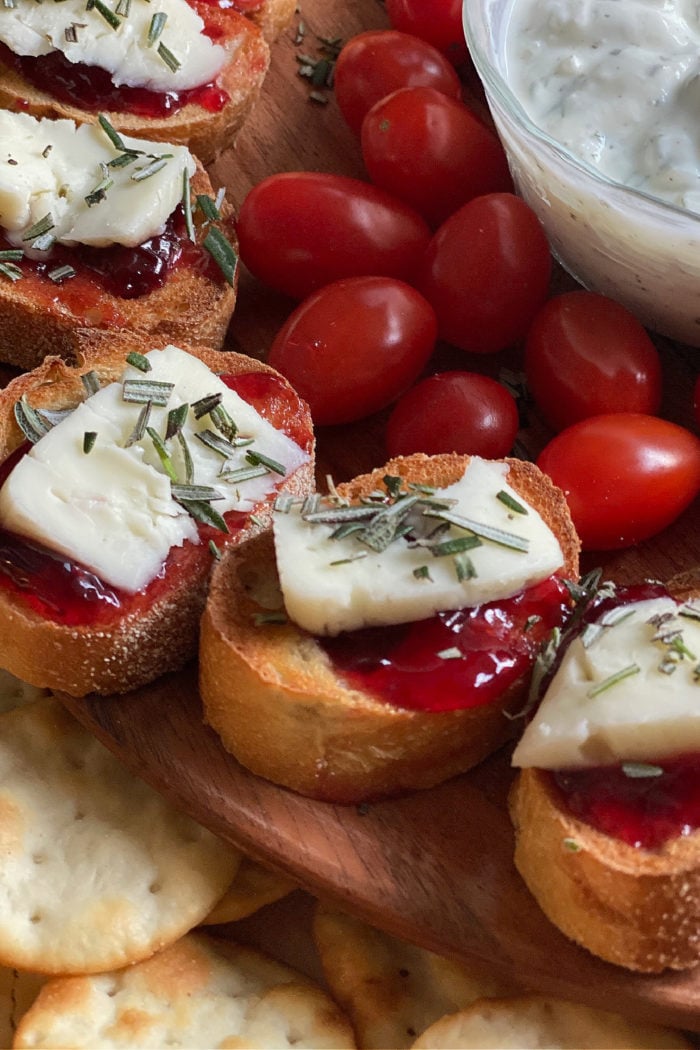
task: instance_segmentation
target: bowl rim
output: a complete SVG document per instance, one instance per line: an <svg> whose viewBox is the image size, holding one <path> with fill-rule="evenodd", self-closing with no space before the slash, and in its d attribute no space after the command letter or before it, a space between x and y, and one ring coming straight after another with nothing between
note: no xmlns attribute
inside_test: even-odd
<svg viewBox="0 0 700 1050"><path fill-rule="evenodd" d="M695 212L655 195L629 185L612 178L573 153L563 144L537 125L527 113L506 79L496 65L480 46L470 13L473 8L482 14L498 0L462 0L462 17L463 29L468 50L479 77L485 89L490 109L490 93L505 110L508 116L515 119L528 135L583 175L618 195L629 195L633 201L639 201L645 208L652 207L672 214L694 223L700 223L700 212ZM515 0L503 0L507 6L512 6Z"/></svg>

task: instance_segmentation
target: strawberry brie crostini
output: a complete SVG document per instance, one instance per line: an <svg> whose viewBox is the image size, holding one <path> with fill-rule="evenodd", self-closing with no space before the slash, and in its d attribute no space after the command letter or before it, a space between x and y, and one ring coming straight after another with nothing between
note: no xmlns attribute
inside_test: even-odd
<svg viewBox="0 0 700 1050"><path fill-rule="evenodd" d="M269 48L260 30L233 6L206 0L69 0L43 4L30 0L15 0L0 7L0 106L40 117L67 118L79 123L94 122L101 111L120 133L188 146L205 165L231 144L257 98L269 65Z"/></svg>
<svg viewBox="0 0 700 1050"><path fill-rule="evenodd" d="M434 785L478 763L511 736L514 724L508 715L523 704L531 667L541 642L567 615L570 591L564 580L578 578L578 543L563 496L534 465L513 459L499 462L454 455L429 457L416 453L338 487L327 497L276 500L272 533L252 539L242 550L229 552L214 571L200 638L200 689L207 719L230 752L252 771L309 796L330 801L355 802Z"/></svg>
<svg viewBox="0 0 700 1050"><path fill-rule="evenodd" d="M696 966L700 957L700 577L674 579L668 587L652 583L629 587L605 586L581 618L581 629L567 646L541 703L514 752L513 764L521 769L511 794L511 810L516 832L515 863L544 912L565 934L605 960L635 970L652 972Z"/></svg>
<svg viewBox="0 0 700 1050"><path fill-rule="evenodd" d="M235 305L237 265L232 211L223 200L215 199L208 177L186 148L120 136L103 116L97 124L77 126L70 120L38 120L26 114L0 113L0 361L30 370L49 353L69 359L105 331L130 328L172 341L221 346Z"/></svg>
<svg viewBox="0 0 700 1050"><path fill-rule="evenodd" d="M86 357L74 368L55 358L9 383L0 396L0 666L28 683L76 695L123 692L180 667L194 655L211 564L228 545L234 545L268 527L275 493L303 494L313 488L313 432L307 409L284 379L268 367L241 355L196 348L148 348L153 345L115 336L111 351Z"/></svg>

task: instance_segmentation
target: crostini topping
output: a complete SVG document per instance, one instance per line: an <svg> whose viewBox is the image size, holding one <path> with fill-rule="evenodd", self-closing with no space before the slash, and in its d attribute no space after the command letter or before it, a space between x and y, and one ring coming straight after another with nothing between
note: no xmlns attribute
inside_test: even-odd
<svg viewBox="0 0 700 1050"><path fill-rule="evenodd" d="M227 530L224 515L231 511L248 512L278 486L280 475L293 470L309 457L295 442L277 430L198 359L173 346L144 355L150 367L144 391L143 364L127 364L123 379L100 389L53 426L48 416L20 400L15 415L33 446L17 463L0 489L0 527L66 556L93 571L105 583L132 594L144 588L160 571L170 549L187 541L198 543L197 521ZM230 436L224 455L201 438L213 428L224 428ZM194 405L208 397L208 412L194 412ZM235 477L239 466L253 464L255 471ZM135 383L141 389L135 404L130 399ZM85 433L93 434L88 455L85 450Z"/></svg>
<svg viewBox="0 0 700 1050"><path fill-rule="evenodd" d="M18 56L42 56L57 51L62 53L70 63L97 67L108 72L116 86L142 87L152 91L163 92L193 88L213 81L230 57L229 51L206 36L204 21L186 0L133 0L128 4L111 0L63 0L59 3L37 3L33 0L17 0L11 5L0 5L0 41Z"/></svg>
<svg viewBox="0 0 700 1050"><path fill-rule="evenodd" d="M0 140L3 144L0 160L0 225L12 247L34 253L47 251L54 243L100 247L116 244L135 247L164 229L166 222L183 198L183 185L195 172L195 163L187 148L121 136L116 140L108 134L106 121L78 126L68 120L37 119L26 114L0 111Z"/></svg>
<svg viewBox="0 0 700 1050"><path fill-rule="evenodd" d="M571 641L538 709L514 753L513 762L516 766L558 769L601 766L624 762L653 766L666 757L700 750L700 624L697 605L677 602L661 588L656 588L657 593L635 601L634 590L618 594L618 604L604 613Z"/></svg>
<svg viewBox="0 0 700 1050"><path fill-rule="evenodd" d="M369 626L417 621L445 609L457 609L510 596L560 570L564 559L558 541L537 511L524 505L523 499L507 484L508 465L472 458L462 479L441 490L406 485L401 478L385 478L386 488L355 505L343 505L334 497L294 505L274 515L273 523L279 575L287 611L293 622L317 635L332 635Z"/></svg>

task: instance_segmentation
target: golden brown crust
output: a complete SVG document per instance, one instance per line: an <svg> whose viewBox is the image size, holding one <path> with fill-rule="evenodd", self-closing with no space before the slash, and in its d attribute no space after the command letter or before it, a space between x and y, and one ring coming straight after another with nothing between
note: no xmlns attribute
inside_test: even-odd
<svg viewBox="0 0 700 1050"><path fill-rule="evenodd" d="M205 570L195 575L180 575L145 612L134 612L102 627L60 625L39 615L5 589L0 587L0 666L29 683L79 696L92 692L107 694L124 692L150 681L166 671L178 669L196 654L199 621L206 595L209 566L208 559ZM167 340L143 340L138 335L113 335L110 347L103 347L99 353L80 353L75 367L51 357L33 372L20 375L0 392L0 463L22 442L23 436L12 414L15 401L25 393L35 408L71 407L83 399L81 374L94 368L105 382L115 379L123 372L125 355L131 350L143 351L166 344ZM184 347L218 373L238 374L256 371L274 372L267 366L243 355L195 347ZM313 462L312 458L281 486L295 494L313 489ZM269 522L270 508L263 504L242 532L231 535L227 542L236 543L263 530ZM303 417L311 434L311 421L303 405Z"/></svg>
<svg viewBox="0 0 700 1050"><path fill-rule="evenodd" d="M200 652L200 688L207 721L219 733L225 746L250 770L309 796L330 801L354 802L431 786L474 766L509 738L514 724L502 713L522 706L524 682L518 682L495 704L455 711L433 713L397 708L342 685L314 638L292 624L256 627L253 615L266 605L279 606L272 539L268 534L251 541L243 550L232 552L215 569L202 625ZM566 574L578 577L578 544L563 496L533 465L510 460L510 484L541 511L558 536L564 550ZM461 477L469 457L417 455L395 461L338 489L351 498L376 489L387 471L441 487Z"/></svg>
<svg viewBox="0 0 700 1050"><path fill-rule="evenodd" d="M516 834L515 865L548 918L570 938L607 961L641 972L660 972L666 969L684 969L700 963L700 831L670 840L659 850L639 849L602 833L568 813L549 774L540 769L521 770L510 795L510 810ZM700 595L698 572L670 581L674 595L682 601Z"/></svg>
<svg viewBox="0 0 700 1050"><path fill-rule="evenodd" d="M260 29L266 40L273 43L291 23L298 6L298 0L264 0L257 10L250 12L248 16Z"/></svg>
<svg viewBox="0 0 700 1050"><path fill-rule="evenodd" d="M110 340L115 329L141 331L145 338L197 345L222 346L235 305L237 278L231 287L218 272L213 279L191 265L180 265L173 270L163 286L148 294L134 299L123 299L103 291L96 307L91 309L88 316L76 315L62 298L60 285L51 287L51 297L37 298L29 282L0 280L0 361L28 370L34 368L49 355L57 355L69 361L75 361L80 351L103 346L106 331ZM192 180L192 194L214 194L208 177L200 165ZM222 229L235 245L232 210L227 203L222 208ZM203 227L196 231L199 244L206 234Z"/></svg>
<svg viewBox="0 0 700 1050"><path fill-rule="evenodd" d="M251 21L241 16L237 26L237 42L232 59L217 78L217 84L228 93L229 99L220 111L213 112L195 103L189 103L173 115L162 117L144 117L121 111L104 111L112 126L122 133L154 140L186 145L202 163L208 165L223 151L233 145L236 135L249 115L258 97L269 66L269 47L260 30ZM51 94L32 85L13 69L0 62L0 107L24 112L37 117L66 118L79 123L94 123L98 117L96 113L57 100Z"/></svg>

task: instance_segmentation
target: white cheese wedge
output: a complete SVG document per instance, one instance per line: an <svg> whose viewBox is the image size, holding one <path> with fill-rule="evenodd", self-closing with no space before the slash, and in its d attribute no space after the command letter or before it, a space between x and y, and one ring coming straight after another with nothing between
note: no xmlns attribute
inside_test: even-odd
<svg viewBox="0 0 700 1050"><path fill-rule="evenodd" d="M377 554L352 535L342 539L331 539L334 526L307 523L297 509L274 515L273 524L278 570L287 613L296 624L317 635L332 635L369 626L410 622L431 616L437 611L461 608L507 597L551 575L564 564L559 542L534 508L528 506L525 513L514 513L497 496L504 491L524 506L522 499L506 482L508 465L472 458L463 477L457 483L438 491L437 496L458 501L451 511L513 534L527 541L528 551L515 550L487 540L468 553L476 573L472 578L459 581L452 556L436 557L423 547L411 547L404 538L394 540L388 548ZM464 529L452 525L440 539L466 535ZM431 578L416 578L414 572L427 564Z"/></svg>
<svg viewBox="0 0 700 1050"><path fill-rule="evenodd" d="M700 750L700 681L695 674L700 658L700 621L677 614L679 606L669 598L655 598L624 607L630 614L605 626L587 648L579 635L569 647L534 717L513 753L514 766L558 769L611 764L625 760L647 763L681 752ZM670 612L673 616L661 633L678 629L687 654L675 663L673 673L665 673L658 668L668 660L669 644L656 636L657 628L649 619Z"/></svg>
<svg viewBox="0 0 700 1050"><path fill-rule="evenodd" d="M197 526L187 511L171 497L171 484L149 435L126 448L142 405L124 402L122 383L113 383L100 390L54 427L19 461L0 490L0 526L64 554L92 570L105 582L132 593L144 588L160 571L170 549L188 540L197 542ZM253 444L236 450L228 460L201 443L195 434L214 427L208 414L197 420L191 407L183 431L194 465L193 483L215 487L222 498L211 504L222 515L231 510L249 512L281 482L281 475L271 470L252 480L236 483L220 479L222 464L230 471L247 466L246 453L249 449L263 453L290 473L308 458L307 454L231 390L198 359L172 346L146 354L152 369L146 374L129 365L123 378L175 383L166 407L153 407L148 425L163 438L170 409L220 392L223 405L238 427L240 435L253 438ZM184 478L183 454L178 439L168 443L176 471ZM84 451L84 433L98 434L90 453Z"/></svg>
<svg viewBox="0 0 700 1050"><path fill-rule="evenodd" d="M116 25L112 26L100 11L102 4L91 6L84 0L65 0L42 3L31 0L17 0L10 6L0 5L0 40L16 54L22 56L39 56L60 50L70 62L99 67L110 73L116 86L140 87L159 92L180 91L211 82L229 60L237 42L232 41L227 48L215 43L203 33L204 21L185 0L132 0L129 5L112 0L104 0L104 4ZM160 34L151 44L149 32L155 15L166 17ZM177 60L169 64L163 57L163 45Z"/></svg>
<svg viewBox="0 0 700 1050"><path fill-rule="evenodd" d="M50 235L61 243L106 246L113 244L137 245L162 230L168 218L183 198L183 176L192 177L196 165L187 148L121 136L125 146L141 153L129 165L106 167L123 152L117 149L101 126L88 124L79 126L68 120L37 119L26 114L0 110L0 222L11 244L30 250L33 243L27 239L27 232L48 215L50 222ZM91 194L105 181L105 175L110 184L101 200L92 203ZM161 167L145 178L139 178L139 173L154 165L154 159L167 156Z"/></svg>

